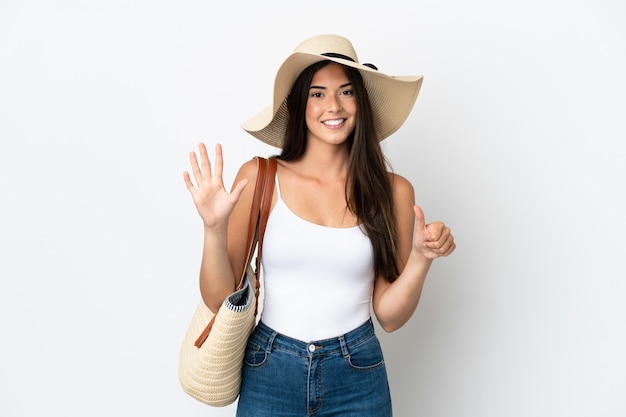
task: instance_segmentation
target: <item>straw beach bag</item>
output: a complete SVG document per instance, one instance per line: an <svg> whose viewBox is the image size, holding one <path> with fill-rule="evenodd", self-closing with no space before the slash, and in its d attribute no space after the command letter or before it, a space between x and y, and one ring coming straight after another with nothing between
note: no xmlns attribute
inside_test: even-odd
<svg viewBox="0 0 626 417"><path fill-rule="evenodd" d="M224 302L216 315L200 300L189 325L180 350L178 375L183 391L199 401L212 406L225 406L234 402L239 395L244 354L248 338L255 325L258 308L258 298L260 286L259 277L262 241L266 224L269 214L274 187L274 179L276 171L276 159L256 157L258 165L258 173L250 216L250 225L248 230L246 259L237 288ZM256 255L256 270L251 265L256 250Z"/></svg>

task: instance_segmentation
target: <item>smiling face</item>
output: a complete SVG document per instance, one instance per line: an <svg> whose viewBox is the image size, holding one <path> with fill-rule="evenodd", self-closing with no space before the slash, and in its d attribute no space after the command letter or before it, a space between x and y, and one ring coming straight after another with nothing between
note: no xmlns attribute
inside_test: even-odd
<svg viewBox="0 0 626 417"><path fill-rule="evenodd" d="M357 105L352 86L342 66L338 64L331 63L318 70L313 76L307 99L305 116L309 143L314 140L318 140L331 144L344 144L349 136L354 130L356 122Z"/></svg>

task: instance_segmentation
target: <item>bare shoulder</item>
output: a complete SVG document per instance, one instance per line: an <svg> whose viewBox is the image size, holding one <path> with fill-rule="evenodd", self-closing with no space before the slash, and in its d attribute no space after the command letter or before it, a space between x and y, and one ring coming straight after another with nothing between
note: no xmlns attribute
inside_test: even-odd
<svg viewBox="0 0 626 417"><path fill-rule="evenodd" d="M408 205L413 206L415 198L414 193L414 188L410 181L404 177L398 174L394 173L388 173L391 182L394 202L398 206L404 206Z"/></svg>
<svg viewBox="0 0 626 417"><path fill-rule="evenodd" d="M240 197L237 202L229 219L229 244L237 245L238 243L241 247L241 254L243 250L244 241L239 241L240 230L247 230L250 216L250 211L252 204L258 172L258 164L255 158L246 161L241 165L233 182L232 190L242 181L247 180L247 184L243 190ZM238 249L232 252L238 254L239 246L234 246Z"/></svg>
<svg viewBox="0 0 626 417"><path fill-rule="evenodd" d="M254 185L257 175L258 171L258 167L256 159L252 158L252 159L246 161L240 166L232 185L233 189L241 180L247 179L248 183ZM248 190L244 190L244 195L246 194ZM251 187L246 187L247 189Z"/></svg>
<svg viewBox="0 0 626 417"><path fill-rule="evenodd" d="M237 174L237 178L240 179L246 178L251 179L257 178L256 177L258 169L257 161L254 157L241 165Z"/></svg>

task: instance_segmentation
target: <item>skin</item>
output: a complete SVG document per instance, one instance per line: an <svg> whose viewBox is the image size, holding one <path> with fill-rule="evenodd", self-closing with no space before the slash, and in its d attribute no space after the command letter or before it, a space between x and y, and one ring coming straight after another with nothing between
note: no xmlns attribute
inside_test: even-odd
<svg viewBox="0 0 626 417"><path fill-rule="evenodd" d="M348 161L347 139L354 128L357 115L357 106L347 77L341 65L331 64L322 68L314 75L306 107L307 147L303 157L295 161L278 161L278 173L283 200L290 209L304 220L329 227L343 228L357 226L357 217L347 209L344 192ZM211 310L217 311L226 296L234 290L240 277L246 241L240 230L247 230L253 191L256 174L256 162L248 161L240 168L230 193L226 190L222 179L223 165L222 147L218 144L215 148L214 168L209 159L206 147L202 142L199 146L199 161L195 152L190 153L191 174L184 172L184 180L204 225L204 247L200 273L200 288L203 300ZM415 204L414 190L410 182L400 175L389 173L393 186L393 193L399 236L399 262L401 275L391 284L382 276L375 279L373 297L373 310L382 328L389 333L401 327L412 317L418 304L426 277L433 260L451 254L456 247L451 231L442 221L426 224L423 211ZM275 191L272 204L278 200Z"/></svg>

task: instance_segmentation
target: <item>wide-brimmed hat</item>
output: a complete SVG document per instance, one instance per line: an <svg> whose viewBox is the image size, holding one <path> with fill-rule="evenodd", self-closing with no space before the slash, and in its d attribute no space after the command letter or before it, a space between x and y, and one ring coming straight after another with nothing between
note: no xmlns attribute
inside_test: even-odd
<svg viewBox="0 0 626 417"><path fill-rule="evenodd" d="M275 78L273 104L243 124L243 129L260 140L274 147L282 148L288 117L286 99L299 74L309 66L319 61L328 60L360 70L371 105L378 139L383 140L400 128L410 113L417 97L422 83L422 76L390 76L378 71L373 64L360 64L356 52L348 39L337 35L326 34L313 37L301 43L280 67Z"/></svg>

